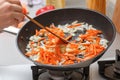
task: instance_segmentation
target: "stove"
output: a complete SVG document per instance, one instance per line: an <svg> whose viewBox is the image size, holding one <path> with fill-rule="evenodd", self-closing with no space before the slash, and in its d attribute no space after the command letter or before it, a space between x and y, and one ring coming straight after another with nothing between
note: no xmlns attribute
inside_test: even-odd
<svg viewBox="0 0 120 80"><path fill-rule="evenodd" d="M33 66L31 67L33 75L33 80L90 80L89 77L89 66L87 67L74 70L66 71L60 71L56 70L58 71L53 70L41 69L41 67L37 66Z"/></svg>
<svg viewBox="0 0 120 80"><path fill-rule="evenodd" d="M116 53L116 59L114 60L110 60L98 61L99 69L99 74L103 77L109 80L120 80L120 52L117 48Z"/></svg>

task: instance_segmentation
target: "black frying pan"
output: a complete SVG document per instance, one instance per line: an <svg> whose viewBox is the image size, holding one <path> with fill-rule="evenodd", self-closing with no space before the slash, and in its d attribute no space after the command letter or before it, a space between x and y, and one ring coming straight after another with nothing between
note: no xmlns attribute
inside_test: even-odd
<svg viewBox="0 0 120 80"><path fill-rule="evenodd" d="M86 23L91 24L96 28L102 31L105 38L109 41L108 46L109 47L97 56L84 62L72 64L72 65L61 66L57 66L44 64L38 63L32 60L25 56L26 51L25 50L27 43L28 45L29 37L35 34L35 30L40 28L30 21L23 26L18 34L17 39L17 44L18 48L23 55L34 63L42 68L44 68L56 70L67 70L76 69L82 67L86 67L100 58L110 46L114 40L116 33L116 32L115 28L113 24L109 18L101 14L94 11L88 10L89 9L73 8L66 8L64 9L60 9L48 12L40 15L34 18L36 20L45 26L49 26L52 23L56 24L54 25L62 24L71 23L76 20L78 20L80 22L88 22Z"/></svg>

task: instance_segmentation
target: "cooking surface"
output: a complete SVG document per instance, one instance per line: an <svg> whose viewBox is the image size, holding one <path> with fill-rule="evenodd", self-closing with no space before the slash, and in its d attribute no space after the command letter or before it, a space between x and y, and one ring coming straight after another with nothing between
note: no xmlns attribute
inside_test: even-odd
<svg viewBox="0 0 120 80"><path fill-rule="evenodd" d="M32 75L31 71L30 66L34 64L33 63L21 55L22 54L18 51L16 43L16 35L11 34L9 33L4 32L0 33L0 80L32 80ZM116 58L115 57L115 51L116 49L120 49L120 33L119 35L117 32L116 37L112 45L111 46L107 51L99 60L112 59ZM91 65L90 71L90 75L91 79L89 80L104 80L98 73L98 68L97 61ZM86 7L82 4L85 4L84 0L76 0L77 2L77 6L75 3L75 2L72 4L75 4L76 6L71 5L69 6L68 5L69 2L70 5L73 2L72 0L71 3L70 2L69 0L65 0L68 2L67 5L67 7L77 7L79 6L78 3L80 1L81 1L80 4L81 4L80 7ZM29 8L31 18L32 17L36 16L34 15L36 14L31 14L35 12L33 11L36 11L36 9L38 9L42 6L38 5L40 6L34 6L33 8ZM108 16L111 17L109 14L110 14L109 12Z"/></svg>

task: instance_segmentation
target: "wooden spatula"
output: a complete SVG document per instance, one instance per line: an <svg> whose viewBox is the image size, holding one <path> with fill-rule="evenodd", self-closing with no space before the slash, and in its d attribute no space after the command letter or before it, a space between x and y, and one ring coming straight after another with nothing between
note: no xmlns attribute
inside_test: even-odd
<svg viewBox="0 0 120 80"><path fill-rule="evenodd" d="M51 31L38 22L32 18L25 14L24 14L28 19L39 27L44 29L51 33L52 34L60 39L65 43L66 43L70 42L68 41L56 34Z"/></svg>

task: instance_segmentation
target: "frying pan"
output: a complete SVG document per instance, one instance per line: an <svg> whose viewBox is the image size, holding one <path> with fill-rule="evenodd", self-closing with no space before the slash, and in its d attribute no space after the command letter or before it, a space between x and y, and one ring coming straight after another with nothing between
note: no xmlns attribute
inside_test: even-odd
<svg viewBox="0 0 120 80"><path fill-rule="evenodd" d="M73 64L69 65L60 65L62 66L51 65L38 63L32 60L26 56L25 55L26 51L25 50L29 40L29 37L35 34L35 30L37 29L40 30L40 28L36 25L30 21L28 22L22 27L17 36L17 46L22 55L33 62L33 63L42 68L50 69L55 70L69 70L76 69L89 66L91 64L97 60L103 55L113 42L115 38L116 32L115 28L113 24L109 18L97 12L91 10L78 8L65 8L63 9L58 9L53 11L47 12L38 16L34 18L36 20L45 26L49 26L52 22L53 23L56 25L62 24L71 23L74 21L78 20L80 22L85 22L92 25L96 28L102 31L103 33L104 38L108 40L109 41L107 49L106 49L98 55L95 57L83 62Z"/></svg>

